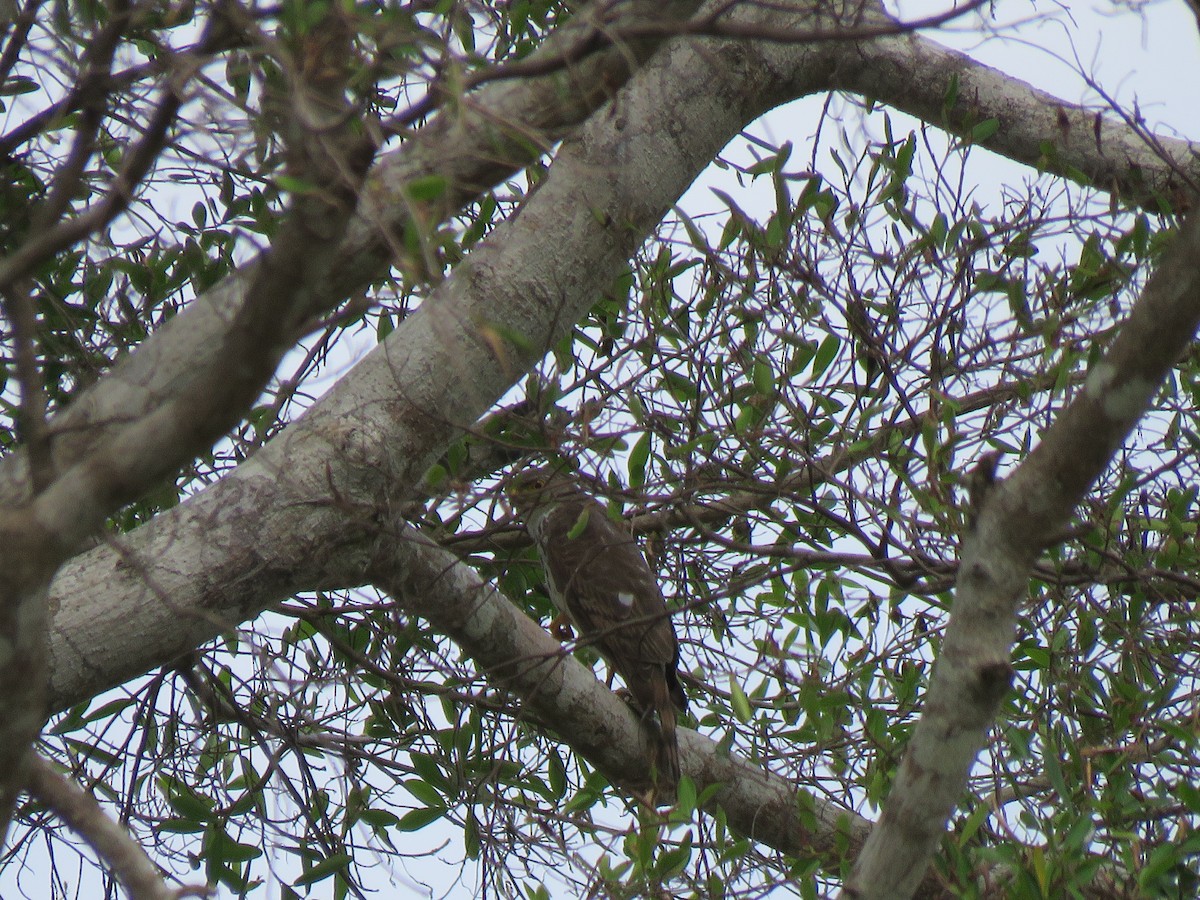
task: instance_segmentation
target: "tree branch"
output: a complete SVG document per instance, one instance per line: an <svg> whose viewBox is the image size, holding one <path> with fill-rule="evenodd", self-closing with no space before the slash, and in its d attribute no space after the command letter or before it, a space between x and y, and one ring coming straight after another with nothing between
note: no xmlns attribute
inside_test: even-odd
<svg viewBox="0 0 1200 900"><path fill-rule="evenodd" d="M670 206L731 136L796 86L772 72L786 70L793 49L767 46L757 77L743 81L722 76L729 62L678 43L650 65L622 97L623 117L597 117L560 153L550 174L517 216L497 228L432 296L305 414L224 479L112 545L122 549L97 548L65 570L54 591L62 603L55 623L53 705L58 709L169 660L298 590L362 584L362 567L378 532L370 526L379 511L395 509L415 492L430 465L583 315ZM793 76L822 80L829 61L815 52ZM102 612L95 599L96 585L108 585L116 601ZM132 646L128 640L130 615L138 619L141 638ZM162 344L140 351L130 361L157 354ZM681 143L676 136L684 124L696 137ZM662 122L663 103L673 110L673 124ZM520 347L500 336L523 335Z"/></svg>
<svg viewBox="0 0 1200 900"><path fill-rule="evenodd" d="M834 86L886 104L970 140L974 128L986 120L998 119L998 129L980 144L986 149L1035 169L1055 173L1111 193L1126 203L1155 212L1187 213L1200 186L1200 144L1164 139L1151 146L1136 130L1094 108L1072 104L969 57L913 35L908 35L859 45L855 54L847 54L833 76Z"/></svg>
<svg viewBox="0 0 1200 900"><path fill-rule="evenodd" d="M72 563L54 588L61 605L50 650L54 671L53 704L60 709L182 653L295 591L360 583L379 531L370 524L412 495L428 464L515 381L540 351L560 339L714 153L746 123L777 102L829 85L829 73L859 57L862 50L718 44L699 50L677 40L640 73L621 98L621 117L597 117L560 152L549 177L515 219L477 249L446 284L311 411L223 481L116 543ZM169 386L151 376L158 362L168 379L181 379L180 362L159 356L170 343L152 340L118 378L139 374L138 391ZM470 119L477 133L446 122L423 149L449 153L446 134L460 135L472 153L480 153L487 117ZM200 307L216 318L241 302L241 282L231 282ZM391 223L405 219L402 192L382 186L374 208ZM177 347L222 331L223 323L202 327L191 317ZM490 172L496 161L463 157L464 172ZM344 253L372 255L366 239L346 243ZM79 420L90 422L102 404L93 395ZM422 163L415 155L392 158L398 166ZM502 340L505 334L522 334L527 346ZM355 226L368 231L374 219L364 213ZM345 276L342 285L363 276L364 266ZM130 622L136 622L138 641L130 645Z"/></svg>
<svg viewBox="0 0 1200 900"><path fill-rule="evenodd" d="M13 650L0 658L0 835L7 826L21 778L20 764L44 717L46 587L55 570L82 540L101 528L107 516L139 496L211 444L239 419L270 377L283 350L292 343L291 313L310 280L323 278L353 210L358 184L370 161L374 146L364 142L343 112L340 85L314 88L313 93L337 98L337 125L325 130L293 129L298 175L322 186L321 190L294 196L276 239L257 268L249 299L235 315L223 346L216 349L216 366L186 391L157 406L152 413L108 435L77 462L62 472L27 504L0 510L0 532L8 539L0 542L0 632ZM300 83L294 94L305 94L309 86Z"/></svg>

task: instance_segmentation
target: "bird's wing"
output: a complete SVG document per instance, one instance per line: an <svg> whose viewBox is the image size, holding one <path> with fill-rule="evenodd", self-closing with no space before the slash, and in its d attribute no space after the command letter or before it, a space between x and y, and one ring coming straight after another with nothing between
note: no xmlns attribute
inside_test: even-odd
<svg viewBox="0 0 1200 900"><path fill-rule="evenodd" d="M621 524L611 520L602 506L592 502L565 502L556 507L547 517L542 542L547 571L580 629L594 640L608 656L619 656L631 663L667 665L676 661L678 650L667 607L654 575L632 536Z"/></svg>

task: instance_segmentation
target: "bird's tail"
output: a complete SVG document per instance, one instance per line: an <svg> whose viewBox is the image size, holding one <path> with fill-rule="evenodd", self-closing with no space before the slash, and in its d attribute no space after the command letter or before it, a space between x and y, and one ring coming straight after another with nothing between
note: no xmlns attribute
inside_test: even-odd
<svg viewBox="0 0 1200 900"><path fill-rule="evenodd" d="M655 707L659 721L661 741L659 746L658 773L655 795L656 805L673 805L676 801L681 769L676 727L676 708L669 695L665 693Z"/></svg>

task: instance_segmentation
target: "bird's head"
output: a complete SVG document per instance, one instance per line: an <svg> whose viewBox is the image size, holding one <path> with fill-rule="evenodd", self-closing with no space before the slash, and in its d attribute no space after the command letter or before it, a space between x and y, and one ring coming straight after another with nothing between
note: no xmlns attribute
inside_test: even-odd
<svg viewBox="0 0 1200 900"><path fill-rule="evenodd" d="M561 465L555 466L548 465L529 467L517 473L510 481L507 488L507 493L514 507L523 512L539 508L556 501L579 495L581 492L573 474Z"/></svg>

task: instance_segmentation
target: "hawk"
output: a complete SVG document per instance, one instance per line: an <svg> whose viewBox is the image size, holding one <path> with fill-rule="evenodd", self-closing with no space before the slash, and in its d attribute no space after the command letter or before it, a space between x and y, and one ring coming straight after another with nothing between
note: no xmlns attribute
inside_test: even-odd
<svg viewBox="0 0 1200 900"><path fill-rule="evenodd" d="M679 649L668 609L655 576L628 529L610 518L605 507L585 493L567 473L548 468L532 468L517 475L509 493L536 545L545 570L549 594L557 609L572 621L582 642L596 646L612 670L620 674L645 721L656 715L660 737L658 794L674 797L680 774L675 715L686 707L686 700L677 672Z"/></svg>

